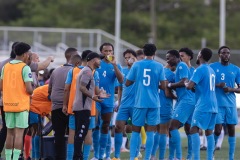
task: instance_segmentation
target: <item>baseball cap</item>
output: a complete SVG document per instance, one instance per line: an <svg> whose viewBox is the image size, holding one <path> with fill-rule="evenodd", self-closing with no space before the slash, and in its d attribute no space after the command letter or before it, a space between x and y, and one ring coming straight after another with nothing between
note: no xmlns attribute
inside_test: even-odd
<svg viewBox="0 0 240 160"><path fill-rule="evenodd" d="M101 59L100 55L99 54L95 52L90 52L92 53L89 53L87 57L87 61L89 61L95 58L97 58Z"/></svg>

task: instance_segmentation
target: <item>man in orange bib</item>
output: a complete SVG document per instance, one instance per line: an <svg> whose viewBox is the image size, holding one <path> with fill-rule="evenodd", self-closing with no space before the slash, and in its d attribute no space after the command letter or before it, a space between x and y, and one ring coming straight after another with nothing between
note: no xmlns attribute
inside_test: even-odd
<svg viewBox="0 0 240 160"><path fill-rule="evenodd" d="M28 117L30 106L30 96L33 92L31 84L32 80L33 82L31 71L29 65L31 61L32 52L30 50L31 47L26 43L20 42L15 46L15 50L16 58L5 65L2 70L0 85L0 89L3 93L3 103L4 107L6 124L7 128L7 134L5 150L6 160L11 160L12 153L13 151L13 160L18 160L21 151L23 140L23 135L24 129L28 127Z"/></svg>

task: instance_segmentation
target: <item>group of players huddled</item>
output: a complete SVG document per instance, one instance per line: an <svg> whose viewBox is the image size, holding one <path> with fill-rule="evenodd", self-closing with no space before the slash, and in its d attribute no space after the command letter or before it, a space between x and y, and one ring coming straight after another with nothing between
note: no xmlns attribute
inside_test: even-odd
<svg viewBox="0 0 240 160"><path fill-rule="evenodd" d="M167 137L169 137L169 152L168 159L172 160L176 159L180 160L183 158L182 153L181 137L178 129L184 127L188 142L186 159L200 160L200 146L199 129L204 130L207 138L207 160L214 159L215 146L224 124L228 128L229 160L233 160L236 145L235 126L238 122L235 93L240 93L240 71L238 67L230 63L230 48L226 46L219 47L218 53L220 61L208 64L213 54L209 48L204 48L199 51L196 62L197 68L190 65L194 55L191 49L185 47L179 50L169 50L166 54L166 62L165 66L154 60L157 49L154 44L145 44L141 50L135 51L129 48L122 53L126 67L121 67L116 61L114 54L114 46L110 43L103 43L100 47L100 54L86 49L80 55L78 50L74 48L68 48L65 52L66 63L54 70L50 77L48 85L39 86L34 78L40 70L45 69L53 60L52 55L42 62L35 61L36 53L31 52L31 47L23 42L15 42L10 58L1 62L1 74L0 89L2 93L2 105L1 109L3 121L3 127L0 133L0 151L2 151L6 138L5 153L6 160L18 160L23 150L23 137L25 137L24 145L25 159L41 159L38 134L41 117L46 116L51 120L54 132L55 160L88 160L92 144L95 153L92 160L102 160L105 154L106 160L110 159L111 144L109 128L114 110L118 113L115 121L114 138L114 160L120 160L121 149L125 125L131 121L130 155L129 160L138 159L141 138L140 134L141 128L145 127L147 140L144 160L157 159L162 160L167 157L165 154ZM114 96L116 85L118 89L118 105L114 108ZM68 129L68 142L66 147L65 137L66 131ZM32 136L32 154L30 157L30 142ZM159 157L155 158L157 149L159 149Z"/></svg>

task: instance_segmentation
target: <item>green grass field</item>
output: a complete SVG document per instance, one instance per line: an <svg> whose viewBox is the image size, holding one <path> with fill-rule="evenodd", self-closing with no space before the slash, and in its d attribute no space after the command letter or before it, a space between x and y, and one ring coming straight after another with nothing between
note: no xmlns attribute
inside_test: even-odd
<svg viewBox="0 0 240 160"><path fill-rule="evenodd" d="M216 151L215 154L215 160L228 160L228 137L226 136L225 135L221 150ZM235 160L240 160L240 137L238 137L237 140L236 145L235 156ZM182 141L182 146L183 158L185 158L187 153L187 138L183 138ZM129 158L129 153L121 153L121 160L128 160ZM206 151L201 151L201 160L206 160ZM168 148L166 151L165 158L169 157L168 156ZM93 157L93 153L92 152L90 156L91 158ZM114 156L114 154L111 154L111 158L115 157ZM144 157L144 152L141 152L143 157ZM157 152L157 156L158 158L158 154ZM142 157L141 159L143 159Z"/></svg>

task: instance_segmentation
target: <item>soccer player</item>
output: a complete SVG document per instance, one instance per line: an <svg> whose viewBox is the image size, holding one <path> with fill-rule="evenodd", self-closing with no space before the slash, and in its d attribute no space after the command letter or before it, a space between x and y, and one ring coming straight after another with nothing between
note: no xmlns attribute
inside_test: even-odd
<svg viewBox="0 0 240 160"><path fill-rule="evenodd" d="M75 124L75 120L74 115L72 109L72 107L75 95L76 89L76 84L77 76L80 72L83 67L81 66L82 60L81 56L77 54L76 55L72 55L70 59L70 63L72 64L74 68L73 68L68 71L67 77L65 83L64 93L63 100L63 105L62 112L67 115L69 115L69 126L68 124L69 130L68 138L67 151L67 160L72 160L73 156L74 145Z"/></svg>
<svg viewBox="0 0 240 160"><path fill-rule="evenodd" d="M116 109L118 113L116 118L115 127L115 135L114 140L115 148L115 152L113 160L119 160L120 156L120 152L123 139L123 132L127 121L130 117L132 120L132 114L135 96L135 84L132 85L128 87L125 86L126 78L134 62L137 61L137 57L136 52L130 49L127 49L127 50L123 52L123 56L127 65L127 67L125 68L123 68L122 72L124 76L124 81L121 87L122 87L122 95L120 104L119 108Z"/></svg>
<svg viewBox="0 0 240 160"><path fill-rule="evenodd" d="M105 99L101 102L97 102L96 106L102 121L100 138L98 138L99 136L99 130L95 128L93 135L94 157L95 158L99 159L103 159L103 157L108 141L108 136L110 136L109 131L109 127L111 120L112 115L114 106L114 89L115 91L114 84L115 80L117 79L119 83L123 83L123 76L121 72L121 66L117 64L113 54L114 48L112 44L110 43L104 43L100 46L100 50L101 54L105 57L101 61L100 67L96 70L99 74L99 78L100 80L99 84L99 88L105 89L104 90L111 95L108 99Z"/></svg>
<svg viewBox="0 0 240 160"><path fill-rule="evenodd" d="M189 69L190 73L190 77L192 76L195 69L191 64L191 60L193 59L193 54L192 50L186 47L185 48L181 48L179 51L179 53L181 61L186 63ZM192 116L192 114L184 125L184 129L187 136L188 142L188 152L186 160L187 159L191 159L192 155L192 145L190 131Z"/></svg>
<svg viewBox="0 0 240 160"><path fill-rule="evenodd" d="M159 160L163 160L165 155L166 147L167 136L169 132L169 127L170 121L172 117L173 109L173 99L176 99L176 97L172 94L171 95L167 97L164 90L161 89L159 93L160 103L160 122L157 127L157 132L155 133L154 140L154 145L152 150L151 159L155 159L156 152L158 147L159 147ZM167 83L174 83L175 81L175 75L173 71L175 70L175 67L171 67L168 63L164 68L164 71ZM169 93L173 93L170 90ZM167 87L165 90L168 89Z"/></svg>
<svg viewBox="0 0 240 160"><path fill-rule="evenodd" d="M20 41L15 47L14 52L15 50L16 58L8 63L3 67L1 76L0 89L3 93L3 103L5 115L6 124L7 128L7 134L5 150L6 160L10 160L13 152L13 160L18 160L22 148L23 142L23 134L24 130L28 127L28 118L30 106L30 96L33 92L32 85L31 87L32 77L30 67L28 66L31 62L31 58L32 52L30 51L31 47L27 44Z"/></svg>
<svg viewBox="0 0 240 160"><path fill-rule="evenodd" d="M109 97L107 95L103 93L103 90L100 91L100 93L95 95L95 83L93 75L93 71L100 66L100 55L94 52L92 52L88 54L87 59L87 66L84 67L79 74L77 78L76 87L76 92L73 104L73 110L75 117L75 126L74 147L74 153L73 160L82 160L83 158L82 146L86 135L87 135L88 130L90 122L91 111L92 105L92 100L99 102L103 101L102 100L98 98L105 98Z"/></svg>
<svg viewBox="0 0 240 160"><path fill-rule="evenodd" d="M193 111L194 111L195 99L194 93L190 90L185 89L184 81L190 79L191 74L189 69L186 63L180 61L180 56L178 51L176 50L169 50L166 56L167 62L170 66L176 66L175 77L175 83L168 83L168 88L175 89L176 89L177 99L177 101L174 113L171 121L169 131L170 129L170 140L175 148L176 150L176 158L181 159L182 159L181 138L178 129L187 122L192 115Z"/></svg>
<svg viewBox="0 0 240 160"><path fill-rule="evenodd" d="M215 91L215 80L216 76L214 70L206 63L211 59L212 55L212 51L207 48L203 48L199 53L197 58L197 62L200 66L195 70L193 75L190 80L190 81L185 83L186 88L190 90L195 87L196 103L195 108L192 119L191 130L190 129L192 140L192 146L195 146L192 148L193 154L193 160L200 160L200 145L199 128L204 130L207 137L208 144L207 153L207 159L212 160L213 156L214 146L214 140L213 131L215 124L216 117L218 108L217 107L217 101Z"/></svg>
<svg viewBox="0 0 240 160"><path fill-rule="evenodd" d="M63 104L64 89L68 71L72 68L72 64L68 63L72 55L78 54L78 53L77 49L73 48L68 48L65 52L66 64L62 65L62 66L57 68L52 72L49 83L49 95L51 96L52 106L52 113L51 111L52 119L52 126L54 131L55 149L56 152L55 159L61 160L65 160L66 158L66 150L65 133L68 123L68 116L66 115L62 112Z"/></svg>
<svg viewBox="0 0 240 160"><path fill-rule="evenodd" d="M140 142L139 141L141 126L144 126L146 121L147 128L146 132L147 136L146 148L145 153L145 159L150 159L152 149L154 141L154 132L158 123L159 125L160 111L159 113L160 104L158 92L159 86L161 89L165 89L165 78L162 64L159 63L153 60L155 55L156 50L156 46L153 44L145 44L143 48L144 56L145 54L145 59L134 63L130 71L127 76L127 80L125 84L127 87L135 83L136 91L137 95L135 97L135 101L132 118L132 135L130 145L130 160L132 160L135 158L136 152Z"/></svg>
<svg viewBox="0 0 240 160"><path fill-rule="evenodd" d="M240 93L240 72L239 67L236 66L230 63L230 48L226 46L223 46L219 48L218 53L220 60L220 62L216 62L210 65L212 67L216 74L216 91L219 113L218 111L217 117L216 124L214 132L215 138L215 142L217 142L218 137L221 133L222 128L222 124L226 124L226 125L228 129L229 138L228 136L229 150L229 158L230 160L234 159L234 155L236 142L235 131L235 126L238 122L237 110L236 105L236 100L235 93Z"/></svg>

